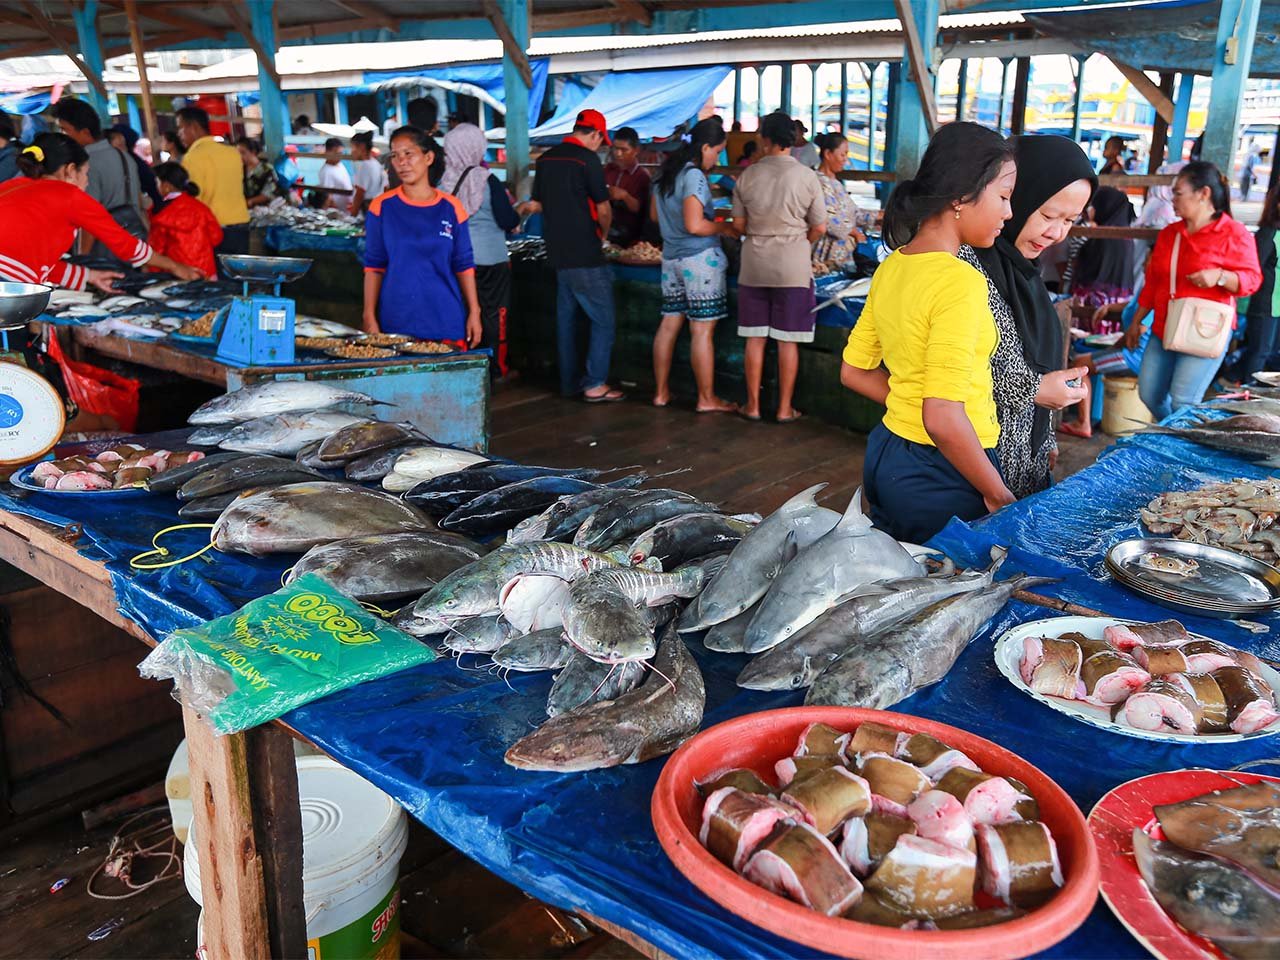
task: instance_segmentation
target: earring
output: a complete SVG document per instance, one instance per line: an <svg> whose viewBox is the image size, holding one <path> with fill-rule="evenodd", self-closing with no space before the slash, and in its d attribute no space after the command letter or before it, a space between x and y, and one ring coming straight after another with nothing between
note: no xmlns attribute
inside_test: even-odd
<svg viewBox="0 0 1280 960"><path fill-rule="evenodd" d="M961 213L959 207L955 207L954 210L954 218L958 221L961 217Z"/></svg>

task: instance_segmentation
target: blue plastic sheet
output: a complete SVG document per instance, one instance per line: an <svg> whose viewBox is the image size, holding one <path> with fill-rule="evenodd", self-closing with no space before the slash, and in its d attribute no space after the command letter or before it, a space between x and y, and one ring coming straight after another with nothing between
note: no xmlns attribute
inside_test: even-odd
<svg viewBox="0 0 1280 960"><path fill-rule="evenodd" d="M352 252L362 263L364 254L365 240L364 235L330 235L301 231L282 225L272 225L264 228L263 233L264 244L270 249L277 252L297 250L314 250L347 251Z"/></svg>
<svg viewBox="0 0 1280 960"><path fill-rule="evenodd" d="M398 799L414 816L473 858L544 901L593 913L624 926L679 958L815 956L730 914L705 897L677 873L660 849L649 819L649 802L662 762L583 774L557 775L513 770L501 761L506 746L541 722L550 679L536 674L497 679L474 662L429 664L328 697L290 713L283 719L346 764ZM993 542L1014 546L1005 569L1062 577L1063 581L1038 590L1120 616L1163 620L1169 613L1118 587L1100 574L1101 550L1115 539L1132 533L1137 508L1159 492L1225 478L1262 475L1256 467L1170 437L1144 436L1120 443L1095 465L1059 485L971 526L955 521L932 542L962 563L984 563ZM1278 754L1274 738L1231 744L1168 745L1107 733L1074 722L1012 688L993 664L993 642L1011 626L1052 615L1044 609L1014 602L980 633L942 683L903 701L898 710L946 722L996 741L1037 765L1066 789L1086 813L1107 790L1138 775L1190 766L1229 766ZM148 546L152 532L174 521L174 500L160 497L131 501L128 509L80 498L73 503L37 493L20 501L0 495L0 508L60 522L81 521L93 538L88 554L108 562L123 610L157 637L180 625L228 612L247 599L273 589L290 558L255 559L212 553L190 564L157 573L131 574L126 558ZM797 704L801 695L746 692L733 683L746 657L709 653L695 650L707 681L708 703L704 726L752 711ZM1100 902L1084 926L1044 956L1143 957L1145 952ZM1280 656L1280 636L1255 637L1224 621L1184 618L1188 627L1272 658ZM175 551L199 546L206 533L183 531L168 542Z"/></svg>
<svg viewBox="0 0 1280 960"><path fill-rule="evenodd" d="M606 74L597 86L567 109L561 108L547 121L529 132L532 140L559 138L571 134L576 115L580 110L595 109L603 114L611 131L623 126L634 127L642 139L670 137L675 128L692 118L729 73L727 65L684 69L614 72Z"/></svg>
<svg viewBox="0 0 1280 960"><path fill-rule="evenodd" d="M374 85L388 81L416 78L442 86L474 88L500 107L506 102L502 63L468 64L408 70L364 71L364 87L344 88L344 92L369 92L374 89ZM548 58L537 58L529 61L532 82L528 96L528 117L535 121L540 114L548 80L549 62ZM465 88L458 91L466 93Z"/></svg>

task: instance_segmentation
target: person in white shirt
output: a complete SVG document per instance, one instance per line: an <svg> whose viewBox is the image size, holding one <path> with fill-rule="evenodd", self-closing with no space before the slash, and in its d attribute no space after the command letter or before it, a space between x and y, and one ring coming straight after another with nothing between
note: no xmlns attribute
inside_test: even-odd
<svg viewBox="0 0 1280 960"><path fill-rule="evenodd" d="M325 144L325 164L321 169L319 176L319 186L335 191L327 194L323 206L345 208L350 202L353 189L351 178L341 159L344 146L339 138L329 138Z"/></svg>
<svg viewBox="0 0 1280 960"><path fill-rule="evenodd" d="M380 162L371 156L373 135L370 130L354 135L351 141L351 152L354 170L352 177L354 193L349 206L349 213L360 214L366 210L371 200L387 190L388 180L385 170Z"/></svg>

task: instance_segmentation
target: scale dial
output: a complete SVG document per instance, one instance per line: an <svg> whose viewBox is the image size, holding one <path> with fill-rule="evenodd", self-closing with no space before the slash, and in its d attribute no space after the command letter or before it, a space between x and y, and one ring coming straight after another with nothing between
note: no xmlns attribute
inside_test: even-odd
<svg viewBox="0 0 1280 960"><path fill-rule="evenodd" d="M41 458L57 443L65 427L65 409L61 398L46 380L24 366L10 362L0 362L0 466L18 466Z"/></svg>

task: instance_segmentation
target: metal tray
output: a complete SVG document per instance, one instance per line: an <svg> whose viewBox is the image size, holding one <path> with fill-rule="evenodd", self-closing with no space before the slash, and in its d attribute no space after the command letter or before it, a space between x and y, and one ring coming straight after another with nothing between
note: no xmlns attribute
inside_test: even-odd
<svg viewBox="0 0 1280 960"><path fill-rule="evenodd" d="M311 266L314 260L306 258L274 257L232 254L220 254L218 259L227 277L237 280L264 283L286 283L297 279L306 273Z"/></svg>
<svg viewBox="0 0 1280 960"><path fill-rule="evenodd" d="M1108 570L1124 585L1164 605L1186 612L1211 616L1245 616L1267 613L1280 608L1280 570L1253 558L1218 547L1174 539L1158 538L1137 538L1120 542L1109 549L1105 560ZM1139 557L1152 552L1165 556L1197 560L1200 569L1195 576L1181 577L1148 570L1138 566Z"/></svg>

